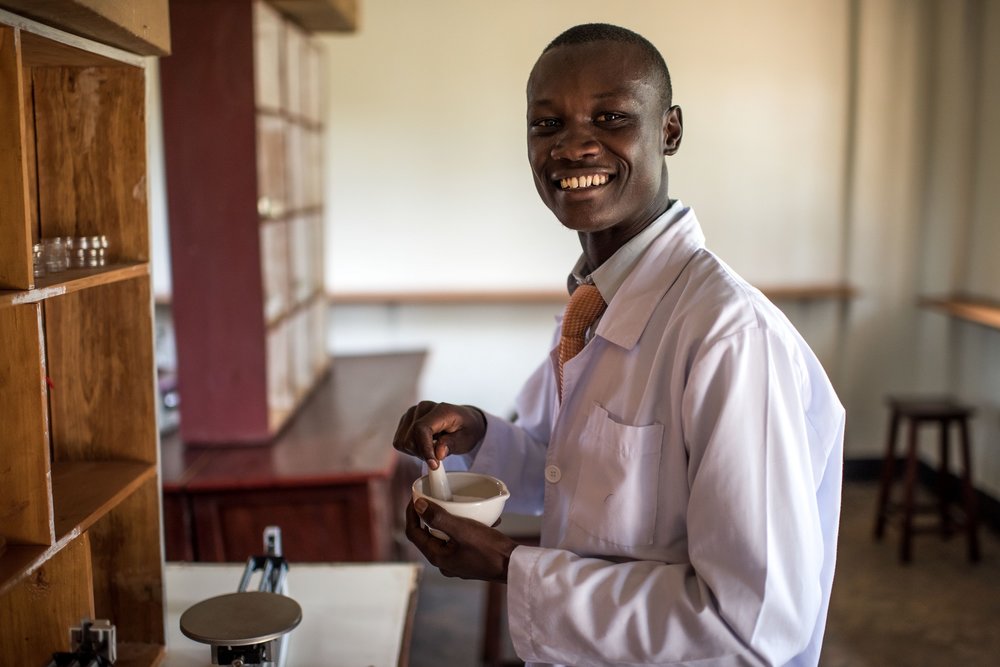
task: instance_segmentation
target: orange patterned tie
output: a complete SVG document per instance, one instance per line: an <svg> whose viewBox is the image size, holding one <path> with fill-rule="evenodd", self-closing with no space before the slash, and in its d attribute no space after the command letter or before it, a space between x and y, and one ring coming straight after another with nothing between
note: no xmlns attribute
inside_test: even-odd
<svg viewBox="0 0 1000 667"><path fill-rule="evenodd" d="M568 303L563 317L559 350L559 372L558 383L560 400L562 398L563 378L563 367L566 362L580 352L585 344L585 333L606 305L604 300L597 287L591 284L580 284L573 292Z"/></svg>

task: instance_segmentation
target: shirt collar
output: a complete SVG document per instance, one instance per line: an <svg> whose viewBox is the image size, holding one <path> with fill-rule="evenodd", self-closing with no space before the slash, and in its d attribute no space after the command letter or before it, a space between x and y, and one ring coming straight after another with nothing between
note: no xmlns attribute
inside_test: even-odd
<svg viewBox="0 0 1000 667"><path fill-rule="evenodd" d="M680 276L690 261L705 248L705 238L694 212L689 208L681 207L679 217L650 242L622 283L615 299L609 303L608 307L596 328L595 334L625 349L632 349L638 341L658 305Z"/></svg>
<svg viewBox="0 0 1000 667"><path fill-rule="evenodd" d="M568 279L568 288L571 293L578 284L591 283L597 286L606 303L610 303L649 245L684 214L687 209L680 200L676 200L672 206L626 243L596 269L591 270L587 262L586 256L582 254L576 263Z"/></svg>

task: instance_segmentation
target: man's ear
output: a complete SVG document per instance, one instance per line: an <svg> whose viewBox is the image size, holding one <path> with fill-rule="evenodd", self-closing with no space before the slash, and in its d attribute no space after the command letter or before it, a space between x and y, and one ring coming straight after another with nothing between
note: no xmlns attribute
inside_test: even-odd
<svg viewBox="0 0 1000 667"><path fill-rule="evenodd" d="M679 106L675 105L669 108L664 114L663 133L663 155L672 155L676 153L681 143L683 132L683 124L682 111Z"/></svg>

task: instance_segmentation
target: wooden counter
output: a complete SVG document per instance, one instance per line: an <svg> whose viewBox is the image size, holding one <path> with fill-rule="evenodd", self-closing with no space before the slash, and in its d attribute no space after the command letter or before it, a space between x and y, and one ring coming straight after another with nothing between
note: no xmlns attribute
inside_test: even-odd
<svg viewBox="0 0 1000 667"><path fill-rule="evenodd" d="M417 476L418 466L399 458L391 445L399 417L416 400L417 386L426 353L405 353L335 358L330 372L285 430L269 446L199 447L184 445L176 434L162 438L162 458L166 560L239 562L260 551L263 528L274 524L282 528L285 555L293 562L383 561L393 557L392 529L406 500L400 496L408 480Z"/></svg>

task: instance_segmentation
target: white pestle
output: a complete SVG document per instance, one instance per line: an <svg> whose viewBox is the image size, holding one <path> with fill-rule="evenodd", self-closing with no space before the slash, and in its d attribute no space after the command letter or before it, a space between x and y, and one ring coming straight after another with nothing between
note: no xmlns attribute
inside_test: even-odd
<svg viewBox="0 0 1000 667"><path fill-rule="evenodd" d="M428 495L436 499L446 501L451 501L453 497L448 479L442 461L438 461L438 465L436 469L429 469L428 478L429 484Z"/></svg>

